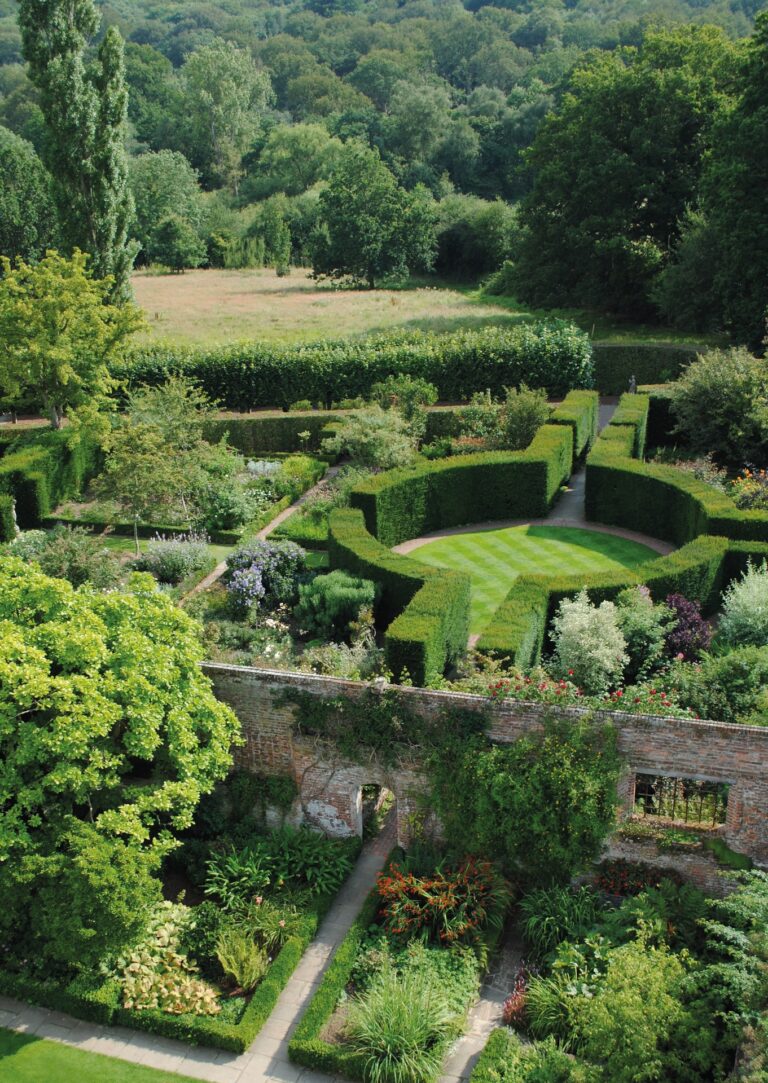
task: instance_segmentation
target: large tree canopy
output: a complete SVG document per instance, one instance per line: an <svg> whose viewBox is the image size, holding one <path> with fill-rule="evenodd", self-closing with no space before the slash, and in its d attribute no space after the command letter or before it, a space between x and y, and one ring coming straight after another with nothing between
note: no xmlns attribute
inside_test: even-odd
<svg viewBox="0 0 768 1083"><path fill-rule="evenodd" d="M654 278L661 271L679 234L679 224L687 205L696 197L703 156L711 144L713 125L734 86L739 48L713 27L691 27L648 33L641 47L593 55L576 67L559 108L544 121L528 154L535 185L522 204L521 219L524 230L515 276L519 295L537 304L578 304L643 317L653 311L649 295Z"/></svg>
<svg viewBox="0 0 768 1083"><path fill-rule="evenodd" d="M0 126L0 254L12 258L20 256L25 259L39 258L55 241L56 218L50 191L50 180L33 146L7 129Z"/></svg>

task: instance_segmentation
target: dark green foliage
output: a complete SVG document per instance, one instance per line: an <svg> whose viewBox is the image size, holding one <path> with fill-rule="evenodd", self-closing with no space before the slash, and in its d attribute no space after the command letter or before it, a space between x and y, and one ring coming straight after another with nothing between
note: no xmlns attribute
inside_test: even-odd
<svg viewBox="0 0 768 1083"><path fill-rule="evenodd" d="M621 767L613 728L586 720L553 719L545 719L541 733L523 736L510 745L491 745L481 736L431 758L429 764L433 806L443 824L447 843L476 852L493 854L506 870L526 877L531 884L567 883L573 875L595 858L615 823L616 785Z"/></svg>
<svg viewBox="0 0 768 1083"><path fill-rule="evenodd" d="M106 589L116 586L120 576L120 568L117 554L105 547L102 541L82 528L59 525L47 533L37 531L21 535L12 547L11 553L26 560L34 560L47 575L68 580L75 588L89 582L95 589Z"/></svg>
<svg viewBox="0 0 768 1083"><path fill-rule="evenodd" d="M519 902L519 909L521 929L527 945L538 959L547 956L563 941L580 939L595 927L601 908L600 897L592 888L585 886L578 888L553 886L533 890L526 893Z"/></svg>
<svg viewBox="0 0 768 1083"><path fill-rule="evenodd" d="M640 459L644 458L646 440L647 422L650 405L650 401L647 396L632 394L623 394L609 424L613 427L625 425L631 427L633 431L632 457Z"/></svg>
<svg viewBox="0 0 768 1083"><path fill-rule="evenodd" d="M0 542L6 542L11 541L15 537L16 531L16 525L14 517L14 502L13 498L10 494L0 493Z"/></svg>
<svg viewBox="0 0 768 1083"><path fill-rule="evenodd" d="M217 443L225 437L228 444L246 455L258 455L266 453L308 451L317 452L324 434L323 429L330 423L338 419L338 414L319 411L297 414L267 414L251 417L239 417L216 419L206 422L203 435L210 443ZM300 437L300 433L310 433L306 440Z"/></svg>
<svg viewBox="0 0 768 1083"><path fill-rule="evenodd" d="M671 682L683 704L692 708L701 718L711 718L728 723L768 725L768 706L765 695L765 689L768 682L768 647L746 646L734 649L723 655L705 655L698 666L682 666L672 671Z"/></svg>
<svg viewBox="0 0 768 1083"><path fill-rule="evenodd" d="M364 625L366 612L372 613L376 591L375 585L371 580L356 578L341 570L335 570L326 575L319 575L308 583L299 586L299 601L294 612L297 623L312 637L329 639L333 642L348 642Z"/></svg>
<svg viewBox="0 0 768 1083"><path fill-rule="evenodd" d="M540 387L553 394L592 385L591 347L587 334L560 320L509 327L494 327L439 335L425 332L396 333L364 340L341 340L295 345L261 342L202 350L157 346L136 349L128 362L114 373L134 386L162 384L170 372L181 372L199 384L206 394L223 408L245 411L262 407L287 406L301 399L327 404L368 395L373 384L392 374L405 373L427 380L437 388L440 399L452 402L468 400L474 391L489 389L496 394L525 380L530 387ZM307 428L312 428L312 415L306 415Z"/></svg>
<svg viewBox="0 0 768 1083"><path fill-rule="evenodd" d="M18 525L22 529L36 528L60 501L79 495L84 485L98 472L100 461L99 453L93 442L82 434L75 444L65 431L29 430L19 437L0 461L0 490L15 495Z"/></svg>
<svg viewBox="0 0 768 1083"><path fill-rule="evenodd" d="M0 126L0 254L13 258L19 256L28 261L40 258L47 248L55 247L56 233L56 220L50 190L50 180L32 145L6 129Z"/></svg>
<svg viewBox="0 0 768 1083"><path fill-rule="evenodd" d="M152 249L155 260L174 271L182 271L200 266L206 259L206 247L192 224L177 214L172 214L162 220L157 226L153 234Z"/></svg>
<svg viewBox="0 0 768 1083"><path fill-rule="evenodd" d="M604 395L620 395L628 390L631 377L635 377L638 385L660 383L676 379L685 366L694 360L700 351L692 346L596 343L592 346L595 370L594 385Z"/></svg>
<svg viewBox="0 0 768 1083"><path fill-rule="evenodd" d="M553 410L548 419L549 424L562 424L572 426L574 438L574 458L578 458L589 449L597 436L599 413L599 396L597 391L580 391L574 390L569 393L564 401Z"/></svg>
<svg viewBox="0 0 768 1083"><path fill-rule="evenodd" d="M502 660L507 660L509 664L525 669L536 664L540 659L547 627L549 596L545 577L519 576L478 641L477 648L480 653Z"/></svg>

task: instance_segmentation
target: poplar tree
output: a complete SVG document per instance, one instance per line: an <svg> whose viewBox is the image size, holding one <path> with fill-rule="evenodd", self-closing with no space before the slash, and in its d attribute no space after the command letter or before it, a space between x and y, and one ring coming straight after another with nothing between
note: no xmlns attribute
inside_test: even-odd
<svg viewBox="0 0 768 1083"><path fill-rule="evenodd" d="M47 128L45 155L53 182L63 244L71 252L78 248L91 254L91 269L97 278L112 277L114 296L125 296L136 247L127 238L133 213L124 143L127 103L123 41L117 29L109 27L92 62L87 59L88 47L100 24L93 0L20 0L19 20L30 77L40 92L40 102Z"/></svg>

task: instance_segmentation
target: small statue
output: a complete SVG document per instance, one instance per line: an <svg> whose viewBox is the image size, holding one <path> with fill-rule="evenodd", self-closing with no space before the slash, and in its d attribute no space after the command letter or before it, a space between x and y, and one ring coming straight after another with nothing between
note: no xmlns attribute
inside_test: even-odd
<svg viewBox="0 0 768 1083"><path fill-rule="evenodd" d="M633 373L629 380L629 386L628 390L630 394L637 394L637 382L636 377Z"/></svg>

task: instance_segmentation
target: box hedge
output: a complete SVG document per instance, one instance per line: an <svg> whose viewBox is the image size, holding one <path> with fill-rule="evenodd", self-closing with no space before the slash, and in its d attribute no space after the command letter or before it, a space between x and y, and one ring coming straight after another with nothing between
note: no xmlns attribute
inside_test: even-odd
<svg viewBox="0 0 768 1083"><path fill-rule="evenodd" d="M574 458L579 459L591 446L598 432L599 412L599 396L597 392L585 390L574 390L555 408L549 419L549 424L565 424L571 426L574 436Z"/></svg>
<svg viewBox="0 0 768 1083"><path fill-rule="evenodd" d="M593 343L594 373L594 386L604 395L620 395L628 390L630 380L633 375L638 384L661 383L677 379L685 366L691 363L698 355L706 350L706 346L666 344L625 344Z"/></svg>
<svg viewBox="0 0 768 1083"><path fill-rule="evenodd" d="M652 448L665 447L674 445L675 441L674 429L676 422L672 409L672 382L661 384L646 384L638 387L638 393L649 396L649 411L647 427L647 447Z"/></svg>
<svg viewBox="0 0 768 1083"><path fill-rule="evenodd" d="M557 320L512 326L498 326L440 334L428 332L401 332L368 338L295 344L257 342L207 349L176 348L165 344L138 348L115 375L131 386L160 384L172 373L182 373L194 379L222 408L244 412L264 407L287 407L298 399L327 404L368 395L373 384L391 374L406 373L426 379L437 387L441 400L455 402L468 400L474 392L487 389L502 395L504 388L522 383L546 389L550 394L560 394L576 387L592 387L592 349L587 335L574 326Z"/></svg>

